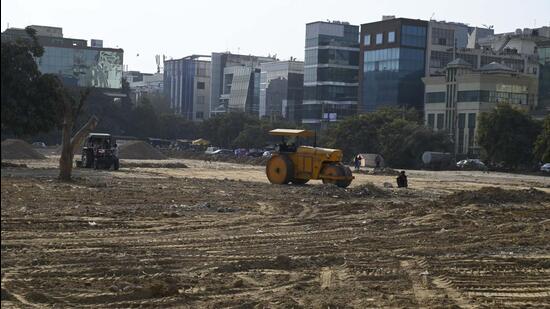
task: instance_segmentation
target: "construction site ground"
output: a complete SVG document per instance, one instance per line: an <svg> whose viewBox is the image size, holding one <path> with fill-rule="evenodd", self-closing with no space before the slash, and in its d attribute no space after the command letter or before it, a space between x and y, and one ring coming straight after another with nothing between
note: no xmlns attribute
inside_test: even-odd
<svg viewBox="0 0 550 309"><path fill-rule="evenodd" d="M351 187L346 190L312 181L305 186L269 185L262 166L190 160L122 161L120 171L75 169L73 183L62 183L57 180L57 157L44 160L14 161L28 166L1 168L1 250L2 308L65 307L120 308L124 307L241 308L504 308L546 307L550 301L550 177L511 174L456 171L408 171L410 188L384 188L384 182L395 184L395 176L356 174ZM188 168L163 168L166 163L184 163Z"/></svg>

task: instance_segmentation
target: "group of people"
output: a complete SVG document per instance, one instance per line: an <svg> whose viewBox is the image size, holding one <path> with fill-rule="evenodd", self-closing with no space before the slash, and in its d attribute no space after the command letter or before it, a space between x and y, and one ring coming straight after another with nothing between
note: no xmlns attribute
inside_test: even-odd
<svg viewBox="0 0 550 309"><path fill-rule="evenodd" d="M404 188L408 187L408 182L407 177L405 171L401 171L396 179L397 185L400 188ZM363 159L361 155L357 155L354 159L354 167L356 171L359 171L362 164ZM379 169L381 166L381 159L379 155L376 155L375 160L375 169Z"/></svg>

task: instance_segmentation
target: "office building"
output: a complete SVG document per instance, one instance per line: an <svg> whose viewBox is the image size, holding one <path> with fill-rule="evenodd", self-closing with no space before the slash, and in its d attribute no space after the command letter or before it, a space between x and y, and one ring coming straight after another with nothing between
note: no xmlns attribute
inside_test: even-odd
<svg viewBox="0 0 550 309"><path fill-rule="evenodd" d="M489 111L495 107L497 103L507 103L524 110L529 111L536 110L538 103L538 80L536 75L517 72L509 67L497 62L489 63L478 69L463 59L457 58L449 63L446 67L443 75L433 76L422 78L425 85L425 102L424 109L426 125L435 130L443 130L448 132L455 145L455 153L473 156L479 155L479 149L476 143L475 136L477 128L477 118L480 113Z"/></svg>
<svg viewBox="0 0 550 309"><path fill-rule="evenodd" d="M164 95L163 89L164 81L163 73L145 73L137 71L126 71L122 73L124 78L127 81L130 89L130 98L133 104L136 104L146 96L153 96Z"/></svg>
<svg viewBox="0 0 550 309"><path fill-rule="evenodd" d="M115 90L120 90L122 86L123 62L123 50L118 48L104 48L101 40L91 40L94 42L93 46L88 46L87 40L80 39L64 38L62 28L32 25L30 27L36 30L36 34L38 41L44 48L44 53L42 57L36 59L39 69L43 74L47 73L56 74L66 86L90 87ZM8 28L2 34L2 42L7 41L21 39L30 39L24 29L14 28ZM108 92L115 96L120 96L114 91Z"/></svg>
<svg viewBox="0 0 550 309"><path fill-rule="evenodd" d="M421 78L425 76L427 47L428 22L420 20L387 17L385 20L361 25L360 48L360 64L361 72L359 76L360 89L359 102L359 112L372 112L381 107L398 107L422 109L423 103L423 86Z"/></svg>
<svg viewBox="0 0 550 309"><path fill-rule="evenodd" d="M260 64L266 62L272 62L277 59L274 57L266 57L247 55L232 54L228 53L212 53L211 60L211 75L209 112L211 116L231 111L240 112L246 112L258 116L259 112Z"/></svg>
<svg viewBox="0 0 550 309"><path fill-rule="evenodd" d="M304 94L302 106L302 123L312 128L319 128L328 121L335 121L357 113L357 100L359 57L359 50L358 41L359 27L345 22L319 22L306 23L305 61L304 66Z"/></svg>
<svg viewBox="0 0 550 309"><path fill-rule="evenodd" d="M201 121L209 117L210 86L211 82L211 65L210 56L196 55L192 55L179 59L164 60L164 79L163 86L165 95L169 99L170 105L174 113L182 115L185 119L196 121Z"/></svg>
<svg viewBox="0 0 550 309"><path fill-rule="evenodd" d="M260 91L260 100L259 111L260 117L264 117L272 119L284 119L291 122L301 122L301 111L303 95L304 67L304 62L292 60L288 61L269 62L261 64Z"/></svg>

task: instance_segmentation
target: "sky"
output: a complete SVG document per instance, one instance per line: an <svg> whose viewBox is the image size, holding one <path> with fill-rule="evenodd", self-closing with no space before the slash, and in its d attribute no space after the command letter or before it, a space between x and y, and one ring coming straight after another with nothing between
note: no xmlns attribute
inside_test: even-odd
<svg viewBox="0 0 550 309"><path fill-rule="evenodd" d="M435 0L352 0L207 0L194 1L136 0L132 1L100 0L1 0L1 30L5 30L8 26L22 28L28 25L62 26L64 37L83 39L102 39L105 47L124 48L124 63L129 70L152 72L156 70L155 55L166 55L167 59L184 57L193 54L205 54L228 51L235 53L267 56L275 54L281 61L293 57L304 60L305 24L309 22L332 20L346 21L356 25L380 20L382 15L428 20L432 19L461 22L474 26L493 25L496 33L511 32L518 28L527 28L550 26L550 0L463 0L459 1Z"/></svg>

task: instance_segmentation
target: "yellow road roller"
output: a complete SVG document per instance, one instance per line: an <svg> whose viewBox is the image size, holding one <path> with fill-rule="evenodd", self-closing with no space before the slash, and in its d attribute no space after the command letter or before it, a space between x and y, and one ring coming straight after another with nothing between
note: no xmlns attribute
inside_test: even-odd
<svg viewBox="0 0 550 309"><path fill-rule="evenodd" d="M276 129L269 131L270 135L279 136L283 139L266 164L266 175L270 182L274 184L305 184L311 179L320 179L325 183L331 183L343 188L348 187L354 178L350 168L341 163L343 155L342 150L316 147L316 141L313 146L308 146L296 145L305 138L315 137L315 131L295 129ZM292 138L295 142L291 141Z"/></svg>

